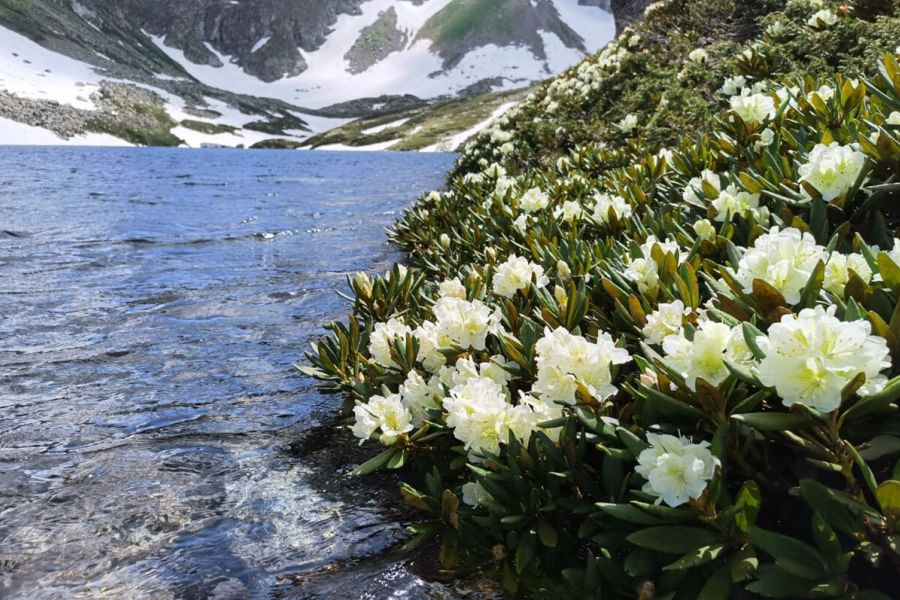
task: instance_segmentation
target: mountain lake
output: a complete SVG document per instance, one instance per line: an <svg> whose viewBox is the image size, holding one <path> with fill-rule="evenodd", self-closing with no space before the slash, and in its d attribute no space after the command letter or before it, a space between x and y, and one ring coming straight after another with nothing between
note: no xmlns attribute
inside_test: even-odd
<svg viewBox="0 0 900 600"><path fill-rule="evenodd" d="M0 596L5 599L106 598L414 598L439 594L417 561L393 550L406 536L403 509L394 479L360 480L346 476L367 454L336 426L342 396L326 394L294 369L329 320L346 318L350 305L336 293L348 290L346 276L357 271L382 272L400 257L383 232L419 194L440 187L455 157L449 154L347 153L273 151L0 147Z"/></svg>

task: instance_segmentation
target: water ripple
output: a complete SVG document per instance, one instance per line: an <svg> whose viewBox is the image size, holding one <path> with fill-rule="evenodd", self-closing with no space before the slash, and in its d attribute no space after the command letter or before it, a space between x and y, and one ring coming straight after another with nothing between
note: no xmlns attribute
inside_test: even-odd
<svg viewBox="0 0 900 600"><path fill-rule="evenodd" d="M404 537L391 481L377 487L341 476L363 457L351 439L335 440L333 426L319 429L341 399L324 395L291 368L328 320L339 318L347 309L335 291L344 290L346 274L359 270L382 271L396 258L382 231L418 194L438 186L453 157L391 154L360 155L277 152L0 148L0 430L0 595L4 598L351 598L364 588L381 598L402 590L410 598L427 586L404 561L379 555ZM297 440L315 440L298 452ZM363 587L359 573L371 576Z"/></svg>

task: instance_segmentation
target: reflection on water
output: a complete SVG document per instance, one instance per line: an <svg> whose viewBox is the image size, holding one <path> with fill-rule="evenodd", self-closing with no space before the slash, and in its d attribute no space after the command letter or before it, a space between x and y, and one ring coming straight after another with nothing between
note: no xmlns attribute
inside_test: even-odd
<svg viewBox="0 0 900 600"><path fill-rule="evenodd" d="M395 492L342 478L350 466L327 447L291 448L339 404L340 398L318 394L312 382L291 370L326 320L341 318L347 307L335 293L349 271L384 270L395 257L382 231L419 192L438 187L453 158L449 155L329 154L293 152L0 148L0 595L4 598L208 598L417 597L431 587L411 574L402 561L382 557L359 563L392 545L404 535L389 500Z"/></svg>

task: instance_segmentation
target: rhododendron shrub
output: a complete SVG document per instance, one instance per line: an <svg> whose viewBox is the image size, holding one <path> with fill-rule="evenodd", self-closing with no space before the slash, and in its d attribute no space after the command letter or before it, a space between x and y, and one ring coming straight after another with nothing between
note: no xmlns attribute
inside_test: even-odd
<svg viewBox="0 0 900 600"><path fill-rule="evenodd" d="M894 597L900 568L900 208L900 68L895 39L880 46L865 69L805 76L777 71L785 40L832 50L859 32L900 26L897 11L811 0L753 3L668 1L653 4L644 22L627 30L607 48L545 85L467 146L445 192L425 195L396 224L390 237L409 252L411 266L380 277L352 276L353 316L316 345L306 371L348 393L348 425L360 442L380 451L356 472L408 468L403 497L424 515L412 528L417 538L438 537L445 569L482 567L512 592L525 590L539 597L723 599L757 597L879 599ZM605 104L652 59L675 73L671 97L651 99L659 115L685 101L692 85L709 80L709 121L659 146L644 111ZM749 39L687 50L682 34L707 30L689 19L727 9L755 24ZM609 108L590 140L582 129L584 116L600 105ZM760 5L785 9L761 19Z"/></svg>

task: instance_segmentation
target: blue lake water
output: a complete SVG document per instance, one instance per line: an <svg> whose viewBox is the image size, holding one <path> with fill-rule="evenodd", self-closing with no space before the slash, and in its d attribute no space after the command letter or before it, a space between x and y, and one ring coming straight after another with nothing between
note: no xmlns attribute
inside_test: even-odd
<svg viewBox="0 0 900 600"><path fill-rule="evenodd" d="M386 497L392 493L350 482L328 446L298 453L294 443L333 415L342 398L320 394L313 382L292 370L327 321L342 318L348 307L334 292L346 289L345 275L358 270L384 271L397 256L383 232L420 193L440 187L453 155L204 150L23 148L0 148L0 598L380 598L396 590L414 598L430 585L383 553L403 535Z"/></svg>

